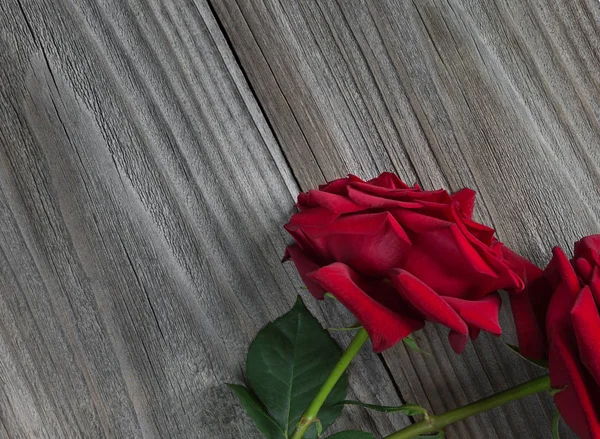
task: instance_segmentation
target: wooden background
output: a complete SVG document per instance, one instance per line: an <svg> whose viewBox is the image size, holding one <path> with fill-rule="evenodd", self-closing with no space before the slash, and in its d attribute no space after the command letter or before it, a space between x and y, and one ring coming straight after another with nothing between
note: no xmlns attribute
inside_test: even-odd
<svg viewBox="0 0 600 439"><path fill-rule="evenodd" d="M600 3L594 0L33 0L1 0L0 15L0 438L260 438L224 381L242 382L246 347L262 325L290 308L297 293L307 295L291 265L279 263L288 238L282 230L298 192L351 172L367 178L389 170L428 189L472 187L479 192L478 219L497 228L499 238L542 265L554 244L570 249L574 240L600 230ZM366 348L351 369L352 397L375 403L416 402L438 413L524 381L539 372L508 353L501 340L484 335L460 357L449 350L445 330L431 325L416 337L433 358L406 351L402 344L378 357ZM550 438L551 399L541 394L447 428L448 438ZM401 415L374 414L348 407L334 429L361 428L383 436L411 422ZM307 302L324 325L340 325L352 320L336 304ZM506 306L502 316L506 341L516 341ZM575 437L563 428L563 438Z"/></svg>

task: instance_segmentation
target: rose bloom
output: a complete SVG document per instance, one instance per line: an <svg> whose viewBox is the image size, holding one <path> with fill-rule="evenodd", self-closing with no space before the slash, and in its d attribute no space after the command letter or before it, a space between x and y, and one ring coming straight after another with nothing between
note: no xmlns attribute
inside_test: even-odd
<svg viewBox="0 0 600 439"><path fill-rule="evenodd" d="M513 312L518 334L521 353L530 358L547 359L552 388L565 389L554 395L554 401L565 422L583 439L600 439L600 255L600 234L581 239L575 244L574 257L570 262L562 250L556 246L553 252L553 257L542 276L530 284L513 305Z"/></svg>
<svg viewBox="0 0 600 439"><path fill-rule="evenodd" d="M451 194L444 190L425 191L417 186L409 187L394 174L385 173L372 180L366 182L355 176L339 179L298 196L298 211L285 227L297 243L286 248L286 259L292 260L307 287L315 298L322 299L328 291L353 313L369 334L376 353L389 348L429 321L439 323L450 329L449 341L456 353L463 350L470 336L474 340L482 329L499 336L498 314L501 304L497 289L522 290L524 283L504 259L502 244L494 238L494 230L471 220L476 193L468 188Z"/></svg>

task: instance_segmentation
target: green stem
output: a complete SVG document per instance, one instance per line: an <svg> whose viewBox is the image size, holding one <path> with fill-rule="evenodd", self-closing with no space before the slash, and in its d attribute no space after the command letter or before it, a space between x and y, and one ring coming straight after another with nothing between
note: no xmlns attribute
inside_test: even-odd
<svg viewBox="0 0 600 439"><path fill-rule="evenodd" d="M432 416L388 436L383 439L410 439L417 436L438 431L444 427L455 422L491 409L532 394L551 389L550 379L548 375L535 379L478 401L440 415Z"/></svg>
<svg viewBox="0 0 600 439"><path fill-rule="evenodd" d="M290 439L301 439L308 428L315 420L319 411L324 403L329 394L344 372L347 368L351 361L356 355L368 338L368 335L364 328L361 328L355 336L346 350L345 350L340 359L302 416L295 429Z"/></svg>

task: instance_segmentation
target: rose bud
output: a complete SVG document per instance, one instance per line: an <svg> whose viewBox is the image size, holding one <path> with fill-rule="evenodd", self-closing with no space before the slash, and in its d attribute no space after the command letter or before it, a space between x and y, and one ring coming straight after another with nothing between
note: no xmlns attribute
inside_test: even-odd
<svg viewBox="0 0 600 439"><path fill-rule="evenodd" d="M450 329L449 340L453 349L460 354L470 337L474 340L482 329L499 336L498 314L501 304L497 289L521 290L524 286L522 279L512 270L503 255L503 246L494 236L494 230L472 220L475 192L467 188L450 195L446 190L425 191L417 186L409 187L392 173L383 173L379 177L366 182L355 176L339 179L298 196L298 210L285 227L297 243L286 248L286 259L292 260L307 287L315 298L322 299L328 291L355 315L369 334L376 352L385 350L424 325L426 321L440 323Z"/></svg>
<svg viewBox="0 0 600 439"><path fill-rule="evenodd" d="M559 247L554 248L553 257L542 276L527 286L517 304L513 303L513 311L522 355L536 359L548 360L549 373L552 387L560 391L553 397L560 413L565 421L577 435L583 439L600 438L600 236L594 235L582 239L575 244L574 257L570 262Z"/></svg>

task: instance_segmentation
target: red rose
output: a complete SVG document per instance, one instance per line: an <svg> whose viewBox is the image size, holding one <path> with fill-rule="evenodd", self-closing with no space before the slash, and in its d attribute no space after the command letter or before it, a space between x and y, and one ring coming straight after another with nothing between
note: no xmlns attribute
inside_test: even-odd
<svg viewBox="0 0 600 439"><path fill-rule="evenodd" d="M600 255L600 234L584 238L575 244L574 258L569 261L562 250L556 246L552 259L541 277L529 285L513 309L522 355L538 359L547 359L552 387L563 390L555 395L554 400L565 422L583 439L600 439Z"/></svg>
<svg viewBox="0 0 600 439"><path fill-rule="evenodd" d="M369 334L376 352L387 349L429 321L443 324L450 329L449 342L456 352L463 351L469 336L474 340L482 329L498 335L502 332L497 319L501 303L497 289L523 289L523 282L503 260L502 244L493 237L494 230L471 220L475 192L467 188L450 195L445 190L423 191L417 186L409 187L393 174L385 173L374 179L366 182L354 176L337 180L298 196L298 211L285 227L297 243L287 248L286 257L293 260L303 280L314 297L321 300L326 292L330 292L354 314Z"/></svg>

